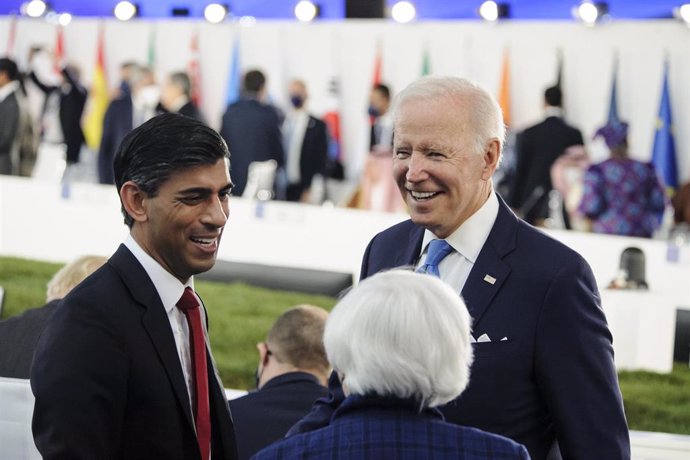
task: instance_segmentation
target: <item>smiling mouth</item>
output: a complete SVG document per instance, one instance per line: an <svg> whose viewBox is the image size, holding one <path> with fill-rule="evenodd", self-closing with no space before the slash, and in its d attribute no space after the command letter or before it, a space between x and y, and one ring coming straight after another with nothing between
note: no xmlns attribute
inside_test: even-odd
<svg viewBox="0 0 690 460"><path fill-rule="evenodd" d="M210 248L215 246L217 243L218 238L216 237L212 238L208 238L190 237L191 241L200 245L206 247Z"/></svg>
<svg viewBox="0 0 690 460"><path fill-rule="evenodd" d="M436 196L440 194L440 192L422 192L418 191L408 190L409 193L412 198L417 201L427 201L432 199Z"/></svg>

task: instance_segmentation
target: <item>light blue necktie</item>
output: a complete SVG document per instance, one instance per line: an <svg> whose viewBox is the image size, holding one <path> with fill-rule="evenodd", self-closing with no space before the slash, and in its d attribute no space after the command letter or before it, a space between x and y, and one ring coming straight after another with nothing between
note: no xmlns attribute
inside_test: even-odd
<svg viewBox="0 0 690 460"><path fill-rule="evenodd" d="M439 263L448 255L453 251L453 247L445 240L439 239L435 239L429 242L425 264L418 269L418 272L423 273L427 273L440 278L440 274L438 268Z"/></svg>

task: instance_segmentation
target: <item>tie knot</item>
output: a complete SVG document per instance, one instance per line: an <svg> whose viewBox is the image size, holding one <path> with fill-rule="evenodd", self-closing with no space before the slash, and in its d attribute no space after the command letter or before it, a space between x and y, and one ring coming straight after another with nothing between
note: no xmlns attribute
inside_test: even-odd
<svg viewBox="0 0 690 460"><path fill-rule="evenodd" d="M452 246L445 240L441 239L433 239L429 244L426 261L425 262L426 265L437 267L441 260L451 253L453 250Z"/></svg>
<svg viewBox="0 0 690 460"><path fill-rule="evenodd" d="M180 299L175 306L184 311L190 310L199 307L201 304L196 294L190 287L186 287Z"/></svg>

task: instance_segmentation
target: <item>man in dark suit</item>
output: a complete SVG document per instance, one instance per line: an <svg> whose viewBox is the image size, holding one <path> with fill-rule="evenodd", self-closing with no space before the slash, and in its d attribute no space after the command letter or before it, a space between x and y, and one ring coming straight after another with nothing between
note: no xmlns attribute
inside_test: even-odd
<svg viewBox="0 0 690 460"><path fill-rule="evenodd" d="M518 219L493 190L492 177L500 158L505 132L499 105L489 93L465 79L426 77L413 83L397 97L395 110L394 175L412 218L373 237L363 258L361 278L394 267L412 265L422 268L434 261L440 277L462 295L472 316L475 358L467 391L441 408L446 420L500 434L525 445L533 459L544 460L556 440L564 458L589 459L630 459L629 437L614 364L612 343L594 277L582 256ZM309 429L322 423L342 397L332 375L332 400L323 401L295 431Z"/></svg>
<svg viewBox="0 0 690 460"><path fill-rule="evenodd" d="M16 167L13 153L16 148L17 135L20 124L20 107L18 93L20 89L19 72L17 65L14 61L8 58L0 58L0 120L3 120L0 124L0 174L9 175L16 172Z"/></svg>
<svg viewBox="0 0 690 460"><path fill-rule="evenodd" d="M83 256L61 268L50 280L47 287L46 304L39 308L32 308L19 315L0 322L0 377L6 377L22 379L29 379L31 364L38 340L48 320L61 299L74 287L106 262L106 258L99 256Z"/></svg>
<svg viewBox="0 0 690 460"><path fill-rule="evenodd" d="M198 120L204 122L205 120L197 107L191 99L191 91L192 87L190 77L184 72L174 72L168 76L161 90L161 104L163 111L178 113Z"/></svg>
<svg viewBox="0 0 690 460"><path fill-rule="evenodd" d="M114 184L113 167L114 155L123 138L132 130L156 114L156 108L159 102L159 91L155 85L154 74L150 68L137 66L130 69L129 83L131 92L124 93L110 103L104 116L103 129L99 151L98 164L99 181L103 184Z"/></svg>
<svg viewBox="0 0 690 460"><path fill-rule="evenodd" d="M326 124L306 111L305 106L308 96L305 83L300 80L293 80L289 86L289 92L290 100L293 110L288 113L283 124L283 136L284 148L286 156L285 165L287 180L286 197L287 201L296 201L309 202L312 182L315 175L324 174L328 152L328 137Z"/></svg>
<svg viewBox="0 0 690 460"><path fill-rule="evenodd" d="M30 74L31 80L45 93L46 99L55 92L59 92L59 117L63 140L66 146L66 161L68 166L79 162L79 155L85 139L81 126L81 120L87 97L87 90L81 84L79 80L79 69L72 65L66 65L61 69L62 82L59 86L45 85L33 70Z"/></svg>
<svg viewBox="0 0 690 460"><path fill-rule="evenodd" d="M329 394L326 385L330 367L323 346L323 332L328 313L321 308L303 305L287 310L276 321L269 332L265 341L257 345L261 360L257 372L257 386L258 390L240 398L230 401L240 460L248 459L261 449L282 438L293 425L308 413L316 400Z"/></svg>
<svg viewBox="0 0 690 460"><path fill-rule="evenodd" d="M45 459L152 459L183 460L236 459L236 450L233 427L223 387L217 375L206 332L204 307L193 290L193 275L209 270L214 264L227 215L231 187L227 146L216 132L200 122L175 114L162 114L127 134L116 154L114 171L125 220L131 233L104 266L69 293L58 306L40 337L31 372L31 383L36 399L32 425L36 446Z"/></svg>
<svg viewBox="0 0 690 460"><path fill-rule="evenodd" d="M562 94L559 87L550 87L545 91L544 99L546 118L541 122L525 130L516 137L516 168L512 192L510 198L510 203L513 208L520 211L526 221L534 225L541 225L549 215L548 200L549 193L553 188L551 180L551 168L557 158L563 154L566 148L576 145L583 145L582 133L577 129L568 125L563 119L562 100Z"/></svg>
<svg viewBox="0 0 690 460"><path fill-rule="evenodd" d="M231 174L235 187L233 191L235 195L241 196L247 183L249 165L253 162L276 160L278 168L284 165L284 153L282 145L280 128L281 122L279 115L275 107L264 103L266 79L263 73L258 70L250 70L245 74L243 86L243 97L238 101L229 105L223 117L220 133L227 143L232 156L232 169Z"/></svg>

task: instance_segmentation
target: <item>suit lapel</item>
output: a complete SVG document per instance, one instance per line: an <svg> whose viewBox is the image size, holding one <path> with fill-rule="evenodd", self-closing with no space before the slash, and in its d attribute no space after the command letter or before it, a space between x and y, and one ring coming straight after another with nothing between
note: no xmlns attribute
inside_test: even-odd
<svg viewBox="0 0 690 460"><path fill-rule="evenodd" d="M517 218L508 208L499 195L499 209L496 221L474 265L462 290L463 298L473 319L473 328L477 325L486 311L491 301L498 292L509 275L511 270L510 266L503 261L504 257L515 248L517 227L518 223Z"/></svg>
<svg viewBox="0 0 690 460"><path fill-rule="evenodd" d="M165 369L178 401L182 408L191 429L196 430L191 412L188 392L184 378L175 341L167 315L153 284L143 268L127 248L122 244L108 262L114 267L128 287L133 298L145 310L142 317L142 322Z"/></svg>
<svg viewBox="0 0 690 460"><path fill-rule="evenodd" d="M396 255L397 258L394 266L413 266L417 263L422 247L421 249L424 233L424 228L413 224L414 226L409 235L409 240L406 245L404 245L403 250Z"/></svg>

